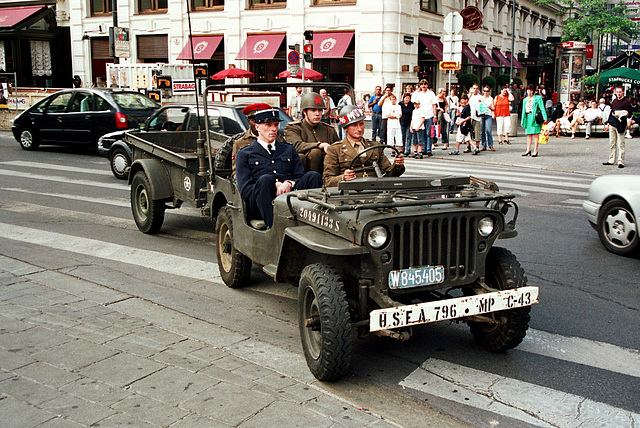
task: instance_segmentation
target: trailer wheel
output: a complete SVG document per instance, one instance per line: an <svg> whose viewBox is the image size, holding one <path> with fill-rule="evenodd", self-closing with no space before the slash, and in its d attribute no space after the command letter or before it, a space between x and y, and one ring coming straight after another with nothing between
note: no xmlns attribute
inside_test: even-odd
<svg viewBox="0 0 640 428"><path fill-rule="evenodd" d="M224 206L218 213L216 225L217 237L217 245L216 252L220 275L227 286L231 288L237 288L246 285L249 281L252 263L250 259L236 249L233 243L233 239L234 233L230 209Z"/></svg>
<svg viewBox="0 0 640 428"><path fill-rule="evenodd" d="M476 342L484 348L491 352L503 352L519 345L526 335L530 318L530 306L518 308L486 314L486 316L494 319L498 323L492 324L481 322L468 322L472 334ZM503 248L493 247L489 252L486 262L486 270L485 277L488 285L493 288L501 290L512 289L526 286L527 280L523 269L513 253Z"/></svg>
<svg viewBox="0 0 640 428"><path fill-rule="evenodd" d="M335 269L325 264L319 263L306 266L301 273L299 284L298 299L299 328L305 357L309 368L312 373L318 380L325 381L337 380L348 372L350 365L353 342L352 327L344 285Z"/></svg>
<svg viewBox="0 0 640 428"><path fill-rule="evenodd" d="M129 156L125 150L121 148L117 148L111 153L110 160L110 164L112 172L115 177L119 179L124 180L128 178L128 170L131 165L131 160Z"/></svg>
<svg viewBox="0 0 640 428"><path fill-rule="evenodd" d="M164 220L165 208L164 202L152 199L151 188L148 177L143 171L139 171L135 175L132 181L131 188L131 205L134 219L138 228L144 233L151 234L157 233L161 228Z"/></svg>

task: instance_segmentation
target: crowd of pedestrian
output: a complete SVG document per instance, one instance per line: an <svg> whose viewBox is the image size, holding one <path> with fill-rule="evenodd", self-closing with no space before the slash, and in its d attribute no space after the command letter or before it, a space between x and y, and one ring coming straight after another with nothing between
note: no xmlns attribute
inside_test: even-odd
<svg viewBox="0 0 640 428"><path fill-rule="evenodd" d="M473 84L466 93L458 93L456 89L451 89L448 94L445 88L439 88L434 92L425 78L415 86L407 84L397 96L394 92L394 85L376 86L373 95L365 97L362 107L371 113L371 141L392 146L405 156L420 159L433 156L435 150L439 145L451 155L458 155L462 152L477 155L484 151L496 151L494 137L498 145L510 145L512 115L516 113L526 136L527 146L522 156L539 157L540 141L545 142L549 137L565 135L575 140L577 132L585 131L585 140L590 139L595 125L602 125L609 134L613 154L605 164L614 164L624 168L624 138L631 138L630 126L638 121L634 115L640 112L640 105L635 98L626 99L623 95L625 109L618 106L622 103L617 97L617 89L597 100L574 100L564 103L554 103L554 95L547 91L544 85L528 85L525 89L521 84L503 85L495 96L490 86ZM328 124L339 115L340 110L346 106L354 104L351 94L345 92L336 105L323 88L320 93L325 105L322 121ZM291 99L290 112L297 120L302 117L300 109L301 88L296 88L296 93ZM619 113L612 115L611 104L615 101L618 107L615 111L627 110L627 115L618 119ZM338 123L338 137L345 138L346 134ZM617 133L623 121L625 128L621 137ZM618 126L610 124L614 120L618 121ZM608 96L613 97L612 101L608 103Z"/></svg>

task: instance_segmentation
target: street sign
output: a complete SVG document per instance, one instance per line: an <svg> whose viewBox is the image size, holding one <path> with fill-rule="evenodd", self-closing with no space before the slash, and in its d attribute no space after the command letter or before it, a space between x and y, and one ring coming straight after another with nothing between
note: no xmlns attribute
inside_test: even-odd
<svg viewBox="0 0 640 428"><path fill-rule="evenodd" d="M298 52L294 50L291 50L288 55L288 60L289 64L298 64L300 59L300 56Z"/></svg>
<svg viewBox="0 0 640 428"><path fill-rule="evenodd" d="M462 67L460 67L461 62L451 61L441 61L439 64L439 68L442 70L458 70Z"/></svg>
<svg viewBox="0 0 640 428"><path fill-rule="evenodd" d="M460 33L463 27L463 19L460 13L456 12L451 12L445 17L444 22L444 31L449 34L456 34Z"/></svg>
<svg viewBox="0 0 640 428"><path fill-rule="evenodd" d="M443 56L442 60L446 62L462 62L462 34L448 34L443 36Z"/></svg>
<svg viewBox="0 0 640 428"><path fill-rule="evenodd" d="M287 69L292 76L295 76L300 70L300 54L299 52L295 50L291 50L288 54L287 58L288 62L288 64Z"/></svg>

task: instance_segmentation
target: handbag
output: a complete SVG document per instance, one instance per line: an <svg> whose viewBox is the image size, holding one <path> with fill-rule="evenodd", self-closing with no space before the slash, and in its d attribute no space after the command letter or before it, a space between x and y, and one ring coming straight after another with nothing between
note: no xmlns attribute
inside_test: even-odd
<svg viewBox="0 0 640 428"><path fill-rule="evenodd" d="M448 123L452 122L451 121L451 116L448 114L450 113L444 112L443 115L444 120Z"/></svg>
<svg viewBox="0 0 640 428"><path fill-rule="evenodd" d="M544 118L540 110L536 111L535 120L538 125L542 125L544 122Z"/></svg>

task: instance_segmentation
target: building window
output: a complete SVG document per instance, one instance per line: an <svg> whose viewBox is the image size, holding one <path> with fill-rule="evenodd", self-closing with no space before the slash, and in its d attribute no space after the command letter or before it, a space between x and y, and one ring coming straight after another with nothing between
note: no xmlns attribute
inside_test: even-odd
<svg viewBox="0 0 640 428"><path fill-rule="evenodd" d="M224 6L225 0L192 0L191 4L193 10L211 9L222 9Z"/></svg>
<svg viewBox="0 0 640 428"><path fill-rule="evenodd" d="M435 0L420 0L420 7L422 11L432 12L433 13L437 13L437 1Z"/></svg>
<svg viewBox="0 0 640 428"><path fill-rule="evenodd" d="M91 0L91 15L110 14L112 13L112 0Z"/></svg>
<svg viewBox="0 0 640 428"><path fill-rule="evenodd" d="M168 0L138 0L138 11L141 13L148 12L163 11L167 11L167 4Z"/></svg>
<svg viewBox="0 0 640 428"><path fill-rule="evenodd" d="M315 5L321 5L340 4L356 4L356 0L314 0L313 3Z"/></svg>
<svg viewBox="0 0 640 428"><path fill-rule="evenodd" d="M286 6L286 0L249 0L249 7L252 8L273 7L274 6Z"/></svg>

